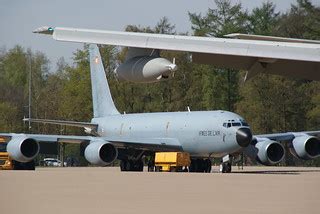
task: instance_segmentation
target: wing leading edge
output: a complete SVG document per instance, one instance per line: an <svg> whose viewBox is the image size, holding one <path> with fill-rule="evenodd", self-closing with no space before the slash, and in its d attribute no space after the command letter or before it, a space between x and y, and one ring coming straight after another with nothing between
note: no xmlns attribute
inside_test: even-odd
<svg viewBox="0 0 320 214"><path fill-rule="evenodd" d="M316 137L320 137L320 131L306 131L302 132L295 132L279 133L269 134L255 135L254 137L259 139L260 138L265 139L263 138L267 138L271 140L280 141L290 141L297 137L305 135L315 136Z"/></svg>
<svg viewBox="0 0 320 214"><path fill-rule="evenodd" d="M181 145L177 139L173 138L134 138L112 137L106 137L84 136L57 135L26 134L4 133L0 133L0 137L4 137L11 140L15 138L26 139L32 139L40 143L56 143L54 142L63 143L72 143L77 144L94 142L95 141L102 140L111 143L118 148L131 148L144 150L167 151L181 151L182 149Z"/></svg>

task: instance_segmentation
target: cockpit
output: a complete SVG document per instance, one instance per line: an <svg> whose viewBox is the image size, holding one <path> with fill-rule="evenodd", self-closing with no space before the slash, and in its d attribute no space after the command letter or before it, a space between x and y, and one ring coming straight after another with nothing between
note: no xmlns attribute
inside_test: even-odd
<svg viewBox="0 0 320 214"><path fill-rule="evenodd" d="M225 122L224 121L223 126L227 128L234 127L238 127L242 126L249 127L248 123L246 121L242 120L236 120L238 121L234 120L229 120Z"/></svg>

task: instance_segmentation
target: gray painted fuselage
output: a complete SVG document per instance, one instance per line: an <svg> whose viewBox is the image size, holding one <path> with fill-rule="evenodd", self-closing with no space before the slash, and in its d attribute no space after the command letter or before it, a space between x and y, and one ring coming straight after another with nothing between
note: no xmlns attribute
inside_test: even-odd
<svg viewBox="0 0 320 214"><path fill-rule="evenodd" d="M178 140L184 151L189 152L192 156L196 156L209 157L207 156L219 157L238 151L242 148L239 145L236 140L236 131L241 127L224 127L223 123L233 120L237 122L243 121L242 117L234 113L225 111L197 111L193 112L179 112L157 113L129 114L112 115L105 117L92 119L93 123L99 124L98 132L100 136L109 137L142 138L173 138Z"/></svg>

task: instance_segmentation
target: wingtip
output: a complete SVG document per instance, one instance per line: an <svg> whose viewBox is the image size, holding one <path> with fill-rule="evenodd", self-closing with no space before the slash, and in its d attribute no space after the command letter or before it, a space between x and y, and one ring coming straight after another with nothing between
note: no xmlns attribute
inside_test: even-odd
<svg viewBox="0 0 320 214"><path fill-rule="evenodd" d="M43 26L41 27L40 27L32 31L34 33L45 34L52 35L54 33L54 29L53 27Z"/></svg>

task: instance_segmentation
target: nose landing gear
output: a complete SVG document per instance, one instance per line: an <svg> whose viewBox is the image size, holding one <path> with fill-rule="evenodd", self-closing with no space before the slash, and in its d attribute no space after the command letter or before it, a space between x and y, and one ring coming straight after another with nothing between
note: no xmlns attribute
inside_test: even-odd
<svg viewBox="0 0 320 214"><path fill-rule="evenodd" d="M220 165L220 172L223 173L231 173L232 169L231 159L229 155L227 155L223 157L222 160L222 161Z"/></svg>

